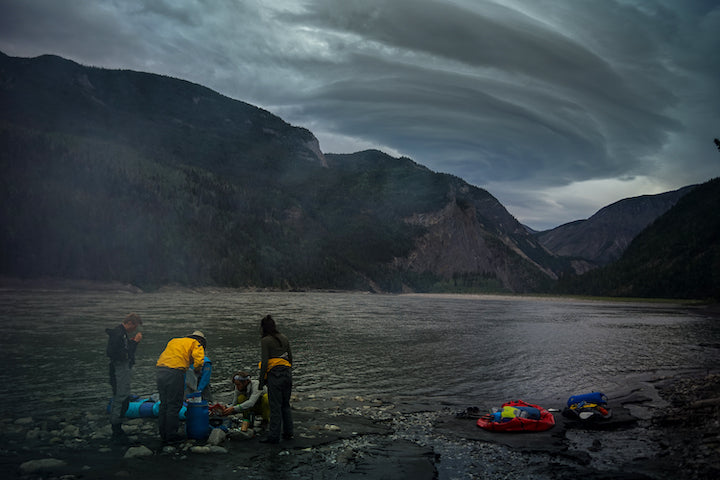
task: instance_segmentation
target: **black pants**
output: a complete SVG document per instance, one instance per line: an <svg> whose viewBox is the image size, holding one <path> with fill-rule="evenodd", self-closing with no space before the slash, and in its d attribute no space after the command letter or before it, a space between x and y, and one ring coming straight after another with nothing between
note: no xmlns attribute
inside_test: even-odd
<svg viewBox="0 0 720 480"><path fill-rule="evenodd" d="M114 425L119 425L128 408L131 387L130 382L131 372L130 367L127 361L111 361L109 367L110 383L112 388L113 396L110 419L110 423Z"/></svg>
<svg viewBox="0 0 720 480"><path fill-rule="evenodd" d="M184 389L185 385L184 372L181 370L162 367L157 367L157 384L160 401L158 420L159 433L162 440L174 440L178 435L179 415L184 399Z"/></svg>
<svg viewBox="0 0 720 480"><path fill-rule="evenodd" d="M290 405L290 399L292 387L292 372L289 367L279 366L271 369L267 375L268 398L270 409L270 418L268 435L268 439L279 440L281 432L287 436L293 435L293 423Z"/></svg>

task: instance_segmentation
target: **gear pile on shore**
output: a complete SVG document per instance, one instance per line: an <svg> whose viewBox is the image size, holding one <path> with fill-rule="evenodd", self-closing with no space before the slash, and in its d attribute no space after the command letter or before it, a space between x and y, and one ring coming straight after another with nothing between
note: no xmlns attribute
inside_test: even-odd
<svg viewBox="0 0 720 480"><path fill-rule="evenodd" d="M677 478L700 480L720 478L720 374L655 379L648 384L658 402L636 395L635 406L648 415L626 422L616 418L617 430L591 430L558 426L539 440L543 448L529 444L539 438L533 433L510 437L477 428L474 419L458 419L446 408L429 411L424 406L392 402L387 399L294 397L293 409L297 420L296 438L275 448L259 445L256 440L228 439L211 446L191 441L169 452L157 439L156 423L142 419L126 420L125 427L134 443L131 447L112 446L106 417L96 412L67 411L63 414L38 415L0 418L0 428L5 433L0 442L0 467L11 476L25 480L58 478L83 479L138 475L148 479L165 478L168 469L182 465L175 479L194 478L210 470L220 478L241 473L257 477L289 474L302 478L336 479L356 474L424 479L461 477L469 474L495 478L559 480L574 478L594 479L673 480ZM519 441L520 445L507 445L508 440Z"/></svg>

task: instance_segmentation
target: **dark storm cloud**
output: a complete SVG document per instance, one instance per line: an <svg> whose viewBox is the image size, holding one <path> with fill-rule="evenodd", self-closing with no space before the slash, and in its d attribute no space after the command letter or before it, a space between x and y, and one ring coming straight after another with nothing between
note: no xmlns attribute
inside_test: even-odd
<svg viewBox="0 0 720 480"><path fill-rule="evenodd" d="M668 132L680 128L676 121L661 113L675 102L674 95L660 84L648 89L632 84L601 57L543 23L517 11L489 3L473 10L446 2L424 1L420 9L414 0L387 2L314 2L305 13L292 17L292 23L306 24L322 30L358 35L364 45L357 47L376 60L348 60L357 67L347 79L331 84L316 94L316 100L330 105L347 100L346 94L354 96L366 125L357 125L357 119L342 119L394 148L413 154L430 151L436 156L427 160L440 166L447 161L467 164L467 173L477 164L475 181L511 179L531 173L550 183L613 175L629 169L661 144ZM469 147L456 152L452 158L443 158L443 146L432 148L438 138ZM391 132L381 120L387 116L394 119ZM317 113L317 105L308 105L309 112Z"/></svg>
<svg viewBox="0 0 720 480"><path fill-rule="evenodd" d="M623 197L664 191L717 176L719 161L710 141L719 135L720 11L716 1L634 0L383 0L283 0L86 1L19 0L0 2L0 47L6 54L24 56L54 53L90 65L143 70L184 78L270 110L294 124L307 126L319 137L323 151L353 151L370 147L408 156L437 171L452 173L495 194L520 220L541 228L588 216L601 207Z"/></svg>

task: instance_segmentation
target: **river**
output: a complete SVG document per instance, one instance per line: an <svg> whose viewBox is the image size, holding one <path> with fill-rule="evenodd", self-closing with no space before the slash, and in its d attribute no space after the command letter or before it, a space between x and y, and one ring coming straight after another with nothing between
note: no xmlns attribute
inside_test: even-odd
<svg viewBox="0 0 720 480"><path fill-rule="evenodd" d="M6 363L0 372L3 388L2 415L17 416L29 408L55 412L70 408L94 409L105 405L111 393L107 378L106 329L117 325L128 312L135 311L143 318L143 339L138 348L132 391L141 395L155 393L154 363L169 339L202 330L208 340L208 354L213 363L213 388L217 393L229 389L229 376L240 368L256 373L259 356L259 320L270 313L293 344L295 393L322 397L355 396L387 398L435 407L501 403L514 398L563 401L571 394L592 390L615 391L628 375L716 367L720 323L699 311L672 304L612 302L515 297L417 295L375 295L356 293L254 293L220 290L131 293L122 291L4 290L0 291L0 348Z"/></svg>

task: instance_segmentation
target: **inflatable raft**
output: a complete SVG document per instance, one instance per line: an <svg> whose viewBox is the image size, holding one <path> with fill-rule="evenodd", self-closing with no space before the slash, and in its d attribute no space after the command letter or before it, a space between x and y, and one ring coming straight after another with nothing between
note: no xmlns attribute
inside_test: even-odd
<svg viewBox="0 0 720 480"><path fill-rule="evenodd" d="M503 404L500 409L492 413L486 414L477 420L477 425L485 430L501 432L531 432L544 431L552 428L555 424L555 420L552 413L540 406L528 403L522 400L515 400Z"/></svg>

